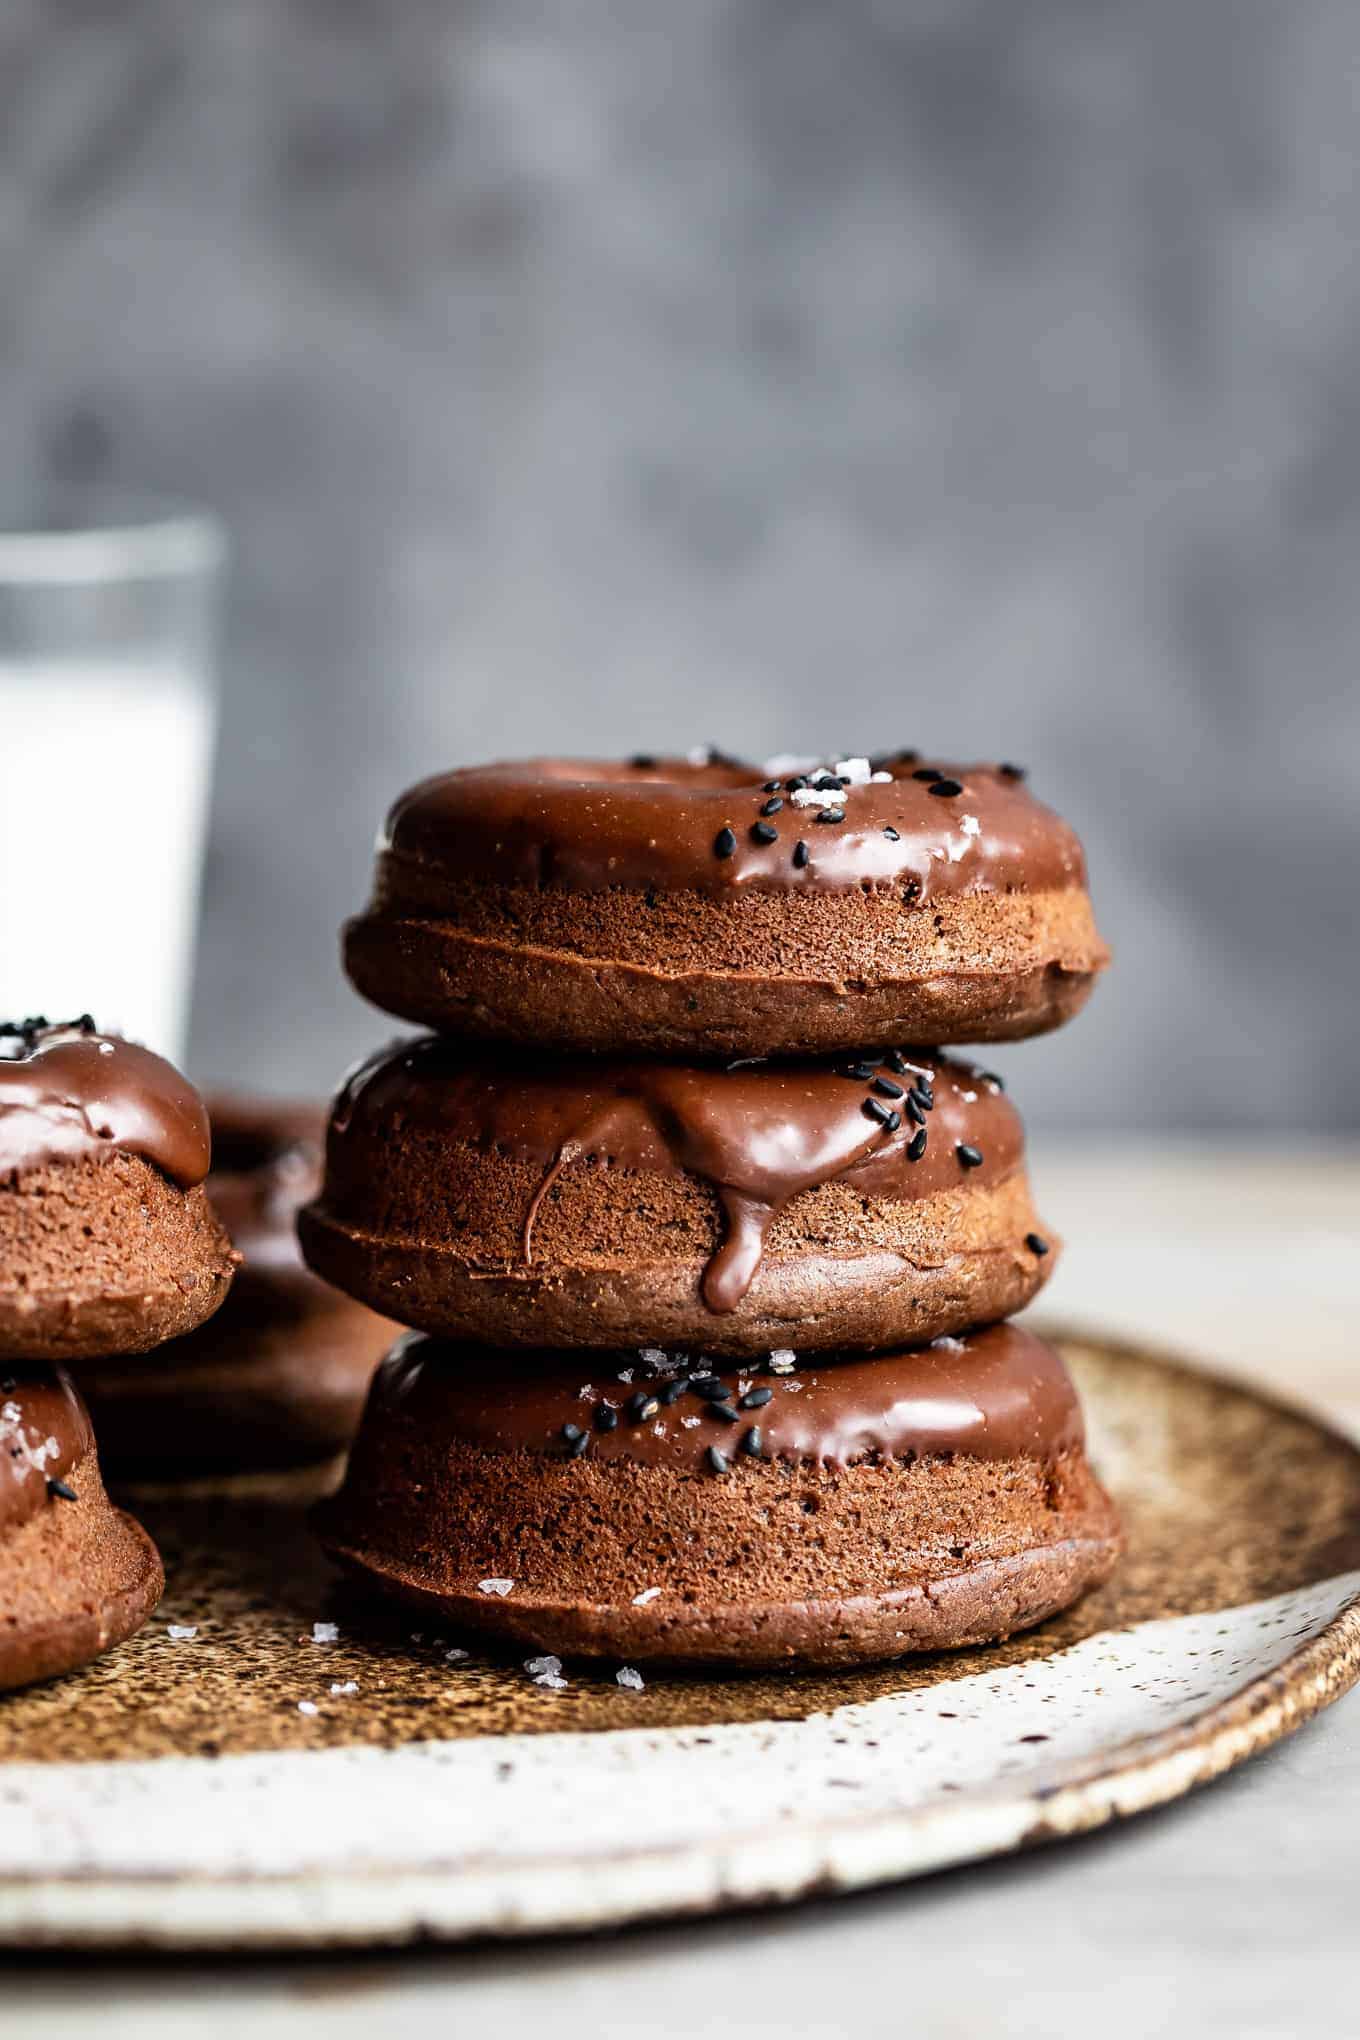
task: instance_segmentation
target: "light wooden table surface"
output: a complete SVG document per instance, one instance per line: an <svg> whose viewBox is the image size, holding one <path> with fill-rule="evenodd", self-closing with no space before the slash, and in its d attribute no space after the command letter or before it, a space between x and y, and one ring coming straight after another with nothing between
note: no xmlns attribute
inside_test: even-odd
<svg viewBox="0 0 1360 2040"><path fill-rule="evenodd" d="M168 1966L48 1963L12 1973L0 1998L0 2032L58 2040L99 2035L204 2036L498 2035L498 2040L605 2040L605 2036L927 2036L1208 2036L1220 2040L1291 2040L1360 2034L1360 1693L1263 1758L1178 1806L1073 1844L860 1897L756 1917L641 1931L595 1941L323 1961ZM1211 1364L1313 1404L1359 1435L1360 1150L1271 1155L1258 1147L1172 1149L1120 1145L1038 1153L1039 1208L1069 1244L1044 1314L1188 1349Z"/></svg>

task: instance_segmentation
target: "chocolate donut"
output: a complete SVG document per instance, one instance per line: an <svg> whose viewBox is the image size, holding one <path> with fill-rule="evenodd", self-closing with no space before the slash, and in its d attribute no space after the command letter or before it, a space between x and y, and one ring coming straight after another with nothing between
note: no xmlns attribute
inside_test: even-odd
<svg viewBox="0 0 1360 2040"><path fill-rule="evenodd" d="M726 760L528 761L453 772L420 784L396 802L379 843L373 900L345 929L345 966L359 991L385 1010L448 1032L570 1050L685 1055L794 1055L923 1041L990 1041L1030 1036L1057 1026L1079 1008L1109 956L1094 927L1081 846L1070 828L1029 794L1015 766L933 766L904 751L886 761L842 760L839 769L776 776Z"/></svg>
<svg viewBox="0 0 1360 2040"><path fill-rule="evenodd" d="M152 1355L77 1368L107 1467L124 1475L170 1476L297 1465L329 1457L347 1447L356 1427L373 1371L397 1329L311 1274L302 1263L295 1230L296 1209L319 1189L325 1121L323 1106L221 1096L209 1101L214 1151L207 1193L245 1259L224 1305L208 1323Z"/></svg>
<svg viewBox="0 0 1360 2040"><path fill-rule="evenodd" d="M1054 1263L1024 1176L1022 1123L995 1078L929 1051L893 1051L848 1062L747 1063L734 1067L602 1059L573 1061L480 1051L446 1038L425 1038L383 1052L352 1074L333 1109L323 1193L299 1218L305 1256L322 1276L385 1314L429 1332L506 1346L676 1344L741 1355L773 1348L894 1347L1006 1314L1030 1301Z"/></svg>
<svg viewBox="0 0 1360 2040"><path fill-rule="evenodd" d="M142 1351L193 1328L214 1312L226 1294L237 1258L202 1189L210 1163L209 1121L200 1096L170 1064L138 1045L96 1033L88 1018L69 1026L0 1023L0 1355L61 1360Z"/></svg>
<svg viewBox="0 0 1360 2040"><path fill-rule="evenodd" d="M318 1512L318 1531L333 1559L363 1582L471 1633L577 1656L741 1668L787 1663L843 1665L1003 1638L1052 1614L1108 1575L1119 1552L1118 1516L1086 1462L1080 1408L1060 1355L1025 1330L1002 1324L923 1349L868 1358L805 1358L794 1372L707 1368L660 1354L496 1353L408 1337L379 1369L342 1490Z"/></svg>
<svg viewBox="0 0 1360 2040"><path fill-rule="evenodd" d="M65 1371L42 1362L3 1362L0 1373L0 1690L48 1678L81 1665L140 1629L159 1599L165 1582L158 1553L140 1525L110 1505L103 1486L88 1415Z"/></svg>

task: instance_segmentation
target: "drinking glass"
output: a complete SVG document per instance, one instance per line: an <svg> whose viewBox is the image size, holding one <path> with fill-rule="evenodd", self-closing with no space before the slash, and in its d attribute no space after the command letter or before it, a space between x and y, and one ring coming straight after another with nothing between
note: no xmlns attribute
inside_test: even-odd
<svg viewBox="0 0 1360 2040"><path fill-rule="evenodd" d="M177 1061L183 1055L187 1030L202 857L206 833L217 715L215 635L225 548L221 528L210 516L185 509L116 507L76 523L53 515L25 529L0 529L0 1016L14 1021L38 1013L59 1021L89 1011L102 1031L125 1033Z"/></svg>

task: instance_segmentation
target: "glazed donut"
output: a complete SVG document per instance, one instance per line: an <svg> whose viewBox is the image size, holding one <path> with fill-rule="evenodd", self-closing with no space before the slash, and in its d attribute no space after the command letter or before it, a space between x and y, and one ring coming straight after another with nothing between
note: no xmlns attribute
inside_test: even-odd
<svg viewBox="0 0 1360 2040"><path fill-rule="evenodd" d="M996 1078L928 1051L891 1051L852 1062L745 1063L731 1068L619 1059L572 1060L479 1050L445 1037L426 1037L381 1053L351 1075L332 1112L324 1188L298 1219L305 1257L320 1275L384 1314L426 1331L503 1346L685 1345L737 1356L779 1348L894 1347L1009 1313L1031 1300L1054 1263L1025 1180L1022 1125Z"/></svg>
<svg viewBox="0 0 1360 2040"><path fill-rule="evenodd" d="M842 760L836 770L772 774L726 760L601 762L543 759L457 771L423 782L396 802L380 838L372 903L345 928L345 968L359 992L387 1011L447 1032L568 1050L679 1055L790 1055L889 1046L902 1040L983 1042L1032 1036L1057 1026L1081 1006L1109 956L1094 927L1081 846L1070 828L1029 794L1018 767L924 765L905 751L886 761Z"/></svg>
<svg viewBox="0 0 1360 2040"><path fill-rule="evenodd" d="M374 1370L397 1328L311 1275L302 1262L295 1231L297 1207L319 1189L326 1110L321 1106L223 1095L209 1100L214 1159L207 1192L245 1260L223 1308L207 1324L152 1355L77 1368L107 1468L120 1474L165 1477L297 1465L326 1458L348 1447Z"/></svg>
<svg viewBox="0 0 1360 2040"><path fill-rule="evenodd" d="M81 1665L140 1629L161 1596L164 1580L157 1550L138 1524L110 1505L103 1486L88 1416L67 1374L43 1362L0 1362L0 1690L48 1678Z"/></svg>
<svg viewBox="0 0 1360 2040"><path fill-rule="evenodd" d="M846 1665L1004 1638L1051 1615L1108 1575L1119 1552L1118 1516L1086 1463L1080 1407L1060 1355L1025 1330L1003 1324L921 1350L864 1358L807 1359L794 1373L727 1369L721 1378L664 1354L503 1353L404 1339L378 1373L342 1490L318 1511L318 1531L332 1558L359 1580L465 1632L577 1657L743 1669L782 1664Z"/></svg>
<svg viewBox="0 0 1360 2040"><path fill-rule="evenodd" d="M0 1023L0 1353L10 1358L71 1359L144 1351L199 1324L218 1309L238 1260L203 1191L210 1161L209 1121L201 1098L173 1066L138 1045L98 1034L87 1017L68 1027L42 1022Z"/></svg>

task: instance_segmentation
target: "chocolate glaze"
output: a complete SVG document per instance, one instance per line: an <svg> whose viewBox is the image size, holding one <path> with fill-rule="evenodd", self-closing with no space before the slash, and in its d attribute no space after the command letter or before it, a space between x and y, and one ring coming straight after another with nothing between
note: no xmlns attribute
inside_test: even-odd
<svg viewBox="0 0 1360 2040"><path fill-rule="evenodd" d="M1052 1346L1006 1322L927 1347L868 1357L812 1356L792 1375L776 1375L735 1365L711 1369L734 1392L744 1382L774 1391L769 1401L726 1422L690 1391L641 1422L629 1420L629 1398L665 1386L667 1371L651 1371L636 1352L504 1354L409 1334L397 1344L374 1379L368 1424L390 1414L430 1437L499 1452L519 1450L559 1458L569 1452L562 1425L575 1425L589 1435L588 1457L693 1471L703 1468L710 1445L737 1461L744 1432L757 1425L765 1458L843 1466L869 1457L909 1458L955 1454L989 1460L1050 1459L1083 1443L1081 1410L1065 1365ZM613 1430L598 1430L593 1413L602 1401L617 1408L620 1419ZM698 1361L670 1358L670 1371L709 1373Z"/></svg>
<svg viewBox="0 0 1360 2040"><path fill-rule="evenodd" d="M204 1181L212 1158L208 1115L195 1089L167 1062L139 1045L76 1026L45 1028L8 1041L19 1043L18 1056L0 1056L0 1173L56 1160L131 1153L157 1166L184 1190Z"/></svg>
<svg viewBox="0 0 1360 2040"><path fill-rule="evenodd" d="M70 1506L63 1501L52 1502L47 1486L48 1479L62 1478L93 1449L94 1441L87 1413L69 1377L62 1368L36 1363L0 1363L0 1531L14 1529L48 1506Z"/></svg>
<svg viewBox="0 0 1360 2040"><path fill-rule="evenodd" d="M947 895L1076 889L1085 885L1084 856L1075 834L1015 777L992 765L939 767L962 791L947 799L933 794L908 760L891 764L892 781L846 787L842 823L818 823L816 811L790 803L766 818L765 771L725 761L701 765L662 759L645 768L615 761L536 759L460 770L429 779L405 793L392 808L380 839L376 906L401 904L403 871L504 885L581 892L653 886L718 894L742 890L811 892L902 887L917 905ZM717 856L714 842L725 827L736 837L730 856ZM777 832L774 843L758 841L751 830L765 821ZM796 867L792 856L799 839L808 844L807 862Z"/></svg>
<svg viewBox="0 0 1360 2040"><path fill-rule="evenodd" d="M835 1180L872 1198L912 1201L968 1182L999 1183L1019 1165L1024 1144L1020 1119L993 1079L933 1052L905 1050L910 1067L898 1073L871 1056L878 1077L905 1090L925 1079L935 1100L925 1115L926 1152L913 1162L907 1151L921 1130L904 1112L905 1099L878 1095L870 1078L848 1076L829 1062L743 1063L727 1067L609 1059L543 1060L478 1053L451 1039L428 1037L381 1052L350 1075L336 1102L328 1145L326 1202L343 1201L348 1171L364 1169L362 1142L396 1129L497 1151L536 1164L544 1173L523 1215L523 1257L532 1262L534 1218L560 1169L580 1159L652 1173L696 1175L713 1184L726 1216L726 1236L703 1275L703 1300L716 1314L734 1311L755 1278L769 1225L798 1192ZM868 1115L868 1098L902 1117L895 1131ZM956 1152L962 1143L982 1155L980 1164L966 1169Z"/></svg>

